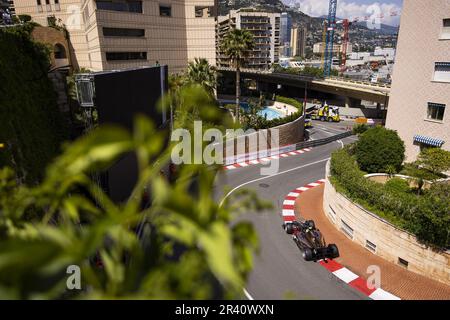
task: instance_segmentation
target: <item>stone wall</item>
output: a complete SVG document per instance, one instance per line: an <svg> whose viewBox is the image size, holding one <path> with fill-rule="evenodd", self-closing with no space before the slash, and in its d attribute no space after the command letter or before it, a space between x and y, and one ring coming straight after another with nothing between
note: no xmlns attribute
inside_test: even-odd
<svg viewBox="0 0 450 320"><path fill-rule="evenodd" d="M327 217L337 228L355 242L377 255L393 263L403 266L409 270L450 285L450 252L437 252L418 242L415 236L405 231L400 229L383 219L373 213L354 203L342 194L338 193L329 181L329 161L327 167L325 187L323 199L323 207Z"/></svg>
<svg viewBox="0 0 450 320"><path fill-rule="evenodd" d="M295 144L304 140L304 117L302 116L293 121L273 128L261 130L235 138L234 141L226 141L224 148L224 158L228 159L234 156L238 162L251 159L245 155L253 154L260 154L260 156L265 156L270 155L270 152L264 153L264 151L283 147Z"/></svg>

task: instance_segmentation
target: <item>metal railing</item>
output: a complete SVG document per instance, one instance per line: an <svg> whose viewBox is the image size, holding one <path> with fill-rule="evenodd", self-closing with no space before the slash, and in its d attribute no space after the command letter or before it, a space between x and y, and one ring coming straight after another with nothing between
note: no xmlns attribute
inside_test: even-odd
<svg viewBox="0 0 450 320"><path fill-rule="evenodd" d="M296 144L296 150L300 149L319 146L330 143L331 142L345 138L353 135L353 131L348 131L332 136L322 139L308 141L300 142Z"/></svg>
<svg viewBox="0 0 450 320"><path fill-rule="evenodd" d="M376 87L387 88L391 88L391 85L387 84L370 82L368 81L354 80L346 78L340 77L335 77L331 76L331 77L325 79L335 80L336 81L351 83L356 84L366 85Z"/></svg>

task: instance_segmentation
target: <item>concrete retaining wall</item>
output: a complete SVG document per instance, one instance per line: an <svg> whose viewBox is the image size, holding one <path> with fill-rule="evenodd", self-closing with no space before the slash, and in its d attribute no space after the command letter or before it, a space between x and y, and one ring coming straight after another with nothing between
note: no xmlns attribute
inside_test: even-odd
<svg viewBox="0 0 450 320"><path fill-rule="evenodd" d="M226 159L225 164L232 163L253 159L247 155L254 155L254 158L267 156L273 154L269 150L291 145L295 144L304 140L304 117L302 116L291 122L275 127L269 129L259 130L255 132L235 138L234 141L226 141L224 148L224 159ZM233 156L236 160L232 160Z"/></svg>
<svg viewBox="0 0 450 320"><path fill-rule="evenodd" d="M329 161L327 167L325 187L323 199L323 207L327 217L338 229L354 241L375 254L393 263L403 266L409 270L450 285L450 256L449 252L437 252L418 242L415 236L407 232L396 227L390 223L351 201L346 197L336 191L329 181Z"/></svg>

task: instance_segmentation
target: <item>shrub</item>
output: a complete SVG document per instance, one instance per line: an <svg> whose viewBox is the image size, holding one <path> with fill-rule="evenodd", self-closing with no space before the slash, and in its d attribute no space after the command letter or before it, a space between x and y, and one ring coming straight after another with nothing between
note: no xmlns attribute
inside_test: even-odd
<svg viewBox="0 0 450 320"><path fill-rule="evenodd" d="M302 103L297 100L293 98L291 98L280 96L276 96L276 99L274 99L278 102L287 104L291 105L295 107L300 111L301 111L302 107Z"/></svg>
<svg viewBox="0 0 450 320"><path fill-rule="evenodd" d="M22 15L18 15L19 20L25 23L31 21L32 19L33 18L29 15L25 14L20 14Z"/></svg>
<svg viewBox="0 0 450 320"><path fill-rule="evenodd" d="M388 180L384 186L386 191L397 193L406 193L410 191L410 189L408 181L404 179L400 178L393 178L389 180Z"/></svg>
<svg viewBox="0 0 450 320"><path fill-rule="evenodd" d="M60 151L61 143L68 138L67 123L61 114L57 104L57 97L52 84L47 75L50 66L49 57L49 52L45 46L31 40L30 34L34 26L32 22L20 26L0 29L0 118L2 122L0 126L0 142L5 143L6 147L0 151L0 167L7 165L15 167L18 178L30 184L34 184L42 179L46 166Z"/></svg>
<svg viewBox="0 0 450 320"><path fill-rule="evenodd" d="M330 170L331 180L337 190L374 213L403 229L416 235L417 239L422 242L438 248L447 248L450 244L450 217L449 213L450 201L450 186L444 186L440 184L435 185L421 197L408 191L404 182L393 179L385 185L371 181L365 178L363 173L359 168L355 159L344 148L332 153Z"/></svg>
<svg viewBox="0 0 450 320"><path fill-rule="evenodd" d="M421 151L419 155L417 163L421 165L426 169L436 174L446 171L450 169L450 152L439 148L428 148Z"/></svg>
<svg viewBox="0 0 450 320"><path fill-rule="evenodd" d="M363 133L356 144L355 153L358 164L361 169L370 173L382 172L386 170L389 165L393 166L398 171L400 170L404 157L405 148L403 142L395 131L379 126L370 129Z"/></svg>
<svg viewBox="0 0 450 320"><path fill-rule="evenodd" d="M400 173L401 174L424 180L435 180L444 177L443 175L436 174L427 169L419 167L417 163L405 163Z"/></svg>
<svg viewBox="0 0 450 320"><path fill-rule="evenodd" d="M270 120L266 120L265 118L261 117L257 127L253 129L265 129L274 127L291 122L296 120L300 117L301 117L303 112L299 111L297 112L282 118L277 118Z"/></svg>
<svg viewBox="0 0 450 320"><path fill-rule="evenodd" d="M352 132L353 130L353 134L361 134L365 132L369 129L369 126L366 124L357 124L353 127Z"/></svg>

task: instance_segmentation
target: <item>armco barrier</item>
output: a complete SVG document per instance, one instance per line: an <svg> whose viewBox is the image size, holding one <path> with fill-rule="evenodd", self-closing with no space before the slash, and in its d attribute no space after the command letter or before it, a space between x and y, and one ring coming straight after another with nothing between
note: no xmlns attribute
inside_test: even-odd
<svg viewBox="0 0 450 320"><path fill-rule="evenodd" d="M232 157L228 157L224 159L224 164L228 165L240 162L255 160L260 158L272 156L296 150L323 145L353 135L352 131L347 131L340 134L322 139L301 142L273 149L260 151L258 152L244 154L237 156Z"/></svg>
<svg viewBox="0 0 450 320"><path fill-rule="evenodd" d="M318 146L322 145L351 136L352 135L353 135L352 131L347 131L340 134L322 139L308 141L300 142L296 144L296 149L301 149L305 148Z"/></svg>

